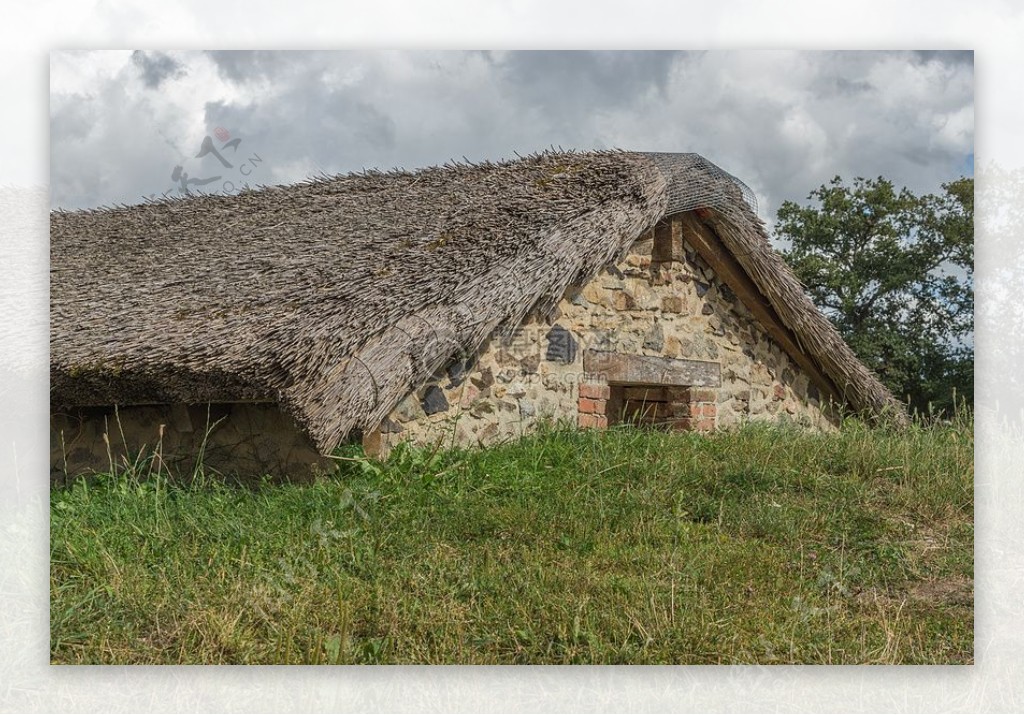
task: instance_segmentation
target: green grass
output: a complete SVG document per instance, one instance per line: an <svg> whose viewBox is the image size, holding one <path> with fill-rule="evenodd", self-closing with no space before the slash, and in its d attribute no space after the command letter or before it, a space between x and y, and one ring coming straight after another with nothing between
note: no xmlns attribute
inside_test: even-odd
<svg viewBox="0 0 1024 715"><path fill-rule="evenodd" d="M708 437L617 429L602 433L548 427L520 442L486 450L427 452L398 449L384 465L360 459L342 462L338 474L307 485L262 483L244 488L210 480L176 486L157 476L97 476L51 493L51 658L54 663L966 663L973 661L973 423L963 415L952 423L892 433L851 423L836 435L816 435L758 426Z"/></svg>

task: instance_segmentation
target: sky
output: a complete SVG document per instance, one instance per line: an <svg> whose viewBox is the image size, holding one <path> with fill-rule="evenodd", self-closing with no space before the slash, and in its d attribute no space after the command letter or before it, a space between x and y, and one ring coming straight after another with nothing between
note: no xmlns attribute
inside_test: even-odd
<svg viewBox="0 0 1024 715"><path fill-rule="evenodd" d="M323 173L436 165L453 159L498 160L549 148L698 152L742 180L756 192L760 216L770 222L783 199L805 202L811 190L835 177L885 177L916 192L940 192L942 183L974 172L974 64L972 52L866 51L674 51L458 52L422 51L62 51L50 53L51 206L80 208L138 201L182 189L232 193L246 184L285 184Z"/></svg>

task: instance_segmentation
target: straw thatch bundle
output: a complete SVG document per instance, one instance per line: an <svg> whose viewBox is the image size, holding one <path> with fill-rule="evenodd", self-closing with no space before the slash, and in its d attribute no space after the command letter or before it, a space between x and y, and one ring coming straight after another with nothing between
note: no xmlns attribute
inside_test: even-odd
<svg viewBox="0 0 1024 715"><path fill-rule="evenodd" d="M580 285L622 255L632 242L668 213L704 205L716 208L720 234L787 323L857 409L875 413L896 402L852 354L769 246L763 228L729 177L695 155L648 155L624 152L574 153L549 152L506 163L456 164L414 172L370 172L248 191L230 196L210 195L51 215L51 401L54 406L268 400L281 402L325 452L340 442L352 428L375 428L403 396L459 353L473 352L497 327L517 325L530 310L552 307L570 284Z"/></svg>

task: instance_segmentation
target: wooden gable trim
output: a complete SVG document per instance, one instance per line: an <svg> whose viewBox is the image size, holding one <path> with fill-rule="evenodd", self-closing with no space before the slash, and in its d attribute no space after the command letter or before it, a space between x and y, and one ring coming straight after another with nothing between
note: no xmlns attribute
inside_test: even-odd
<svg viewBox="0 0 1024 715"><path fill-rule="evenodd" d="M770 337L804 370L823 394L843 403L841 394L832 381L824 375L811 357L801 348L797 337L781 320L775 310L722 242L714 229L703 222L699 214L707 208L674 215L665 220L672 224L674 236L677 225L680 237L694 248L761 324Z"/></svg>

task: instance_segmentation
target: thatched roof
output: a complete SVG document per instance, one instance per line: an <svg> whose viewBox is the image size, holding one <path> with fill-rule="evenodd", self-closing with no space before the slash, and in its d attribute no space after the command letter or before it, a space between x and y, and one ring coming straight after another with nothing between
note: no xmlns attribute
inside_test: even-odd
<svg viewBox="0 0 1024 715"><path fill-rule="evenodd" d="M113 404L279 400L324 451L334 447L354 428L374 428L402 397L460 352L473 352L496 328L518 324L529 311L554 306L570 284L580 285L620 257L637 238L668 214L699 207L714 207L720 235L782 317L856 410L875 415L898 404L859 361L804 294L797 280L771 249L762 226L729 176L696 155L653 155L617 152L546 153L500 164L455 164L413 172L368 172L225 195L206 195L119 207L51 214L51 402L54 407Z"/></svg>

